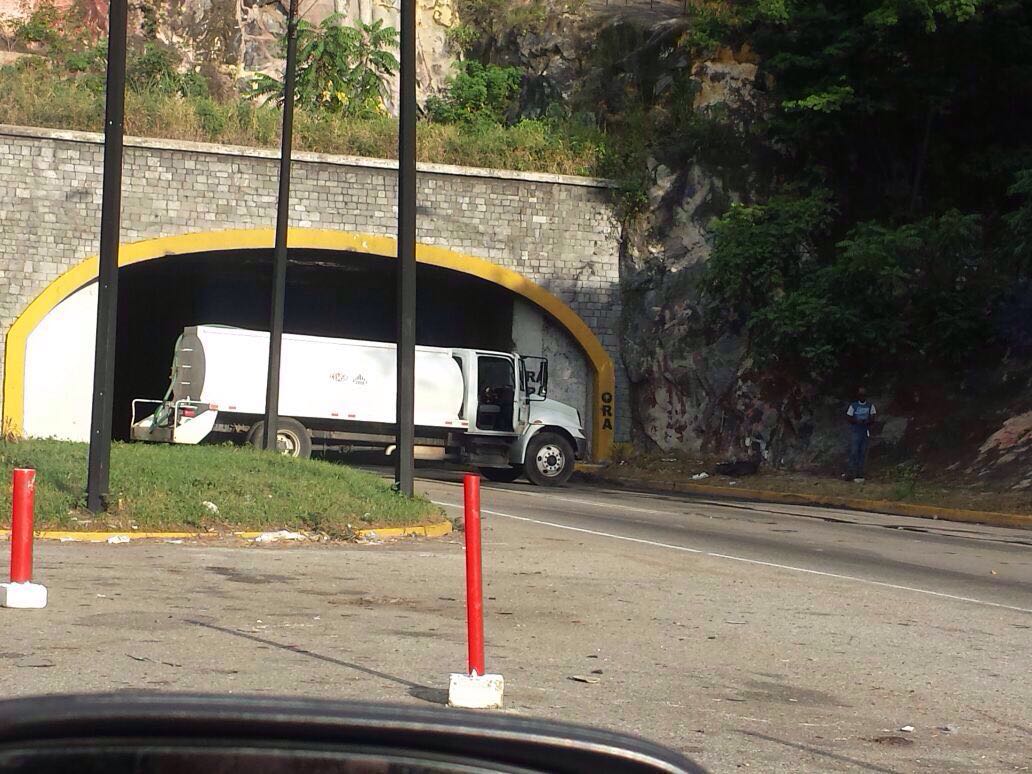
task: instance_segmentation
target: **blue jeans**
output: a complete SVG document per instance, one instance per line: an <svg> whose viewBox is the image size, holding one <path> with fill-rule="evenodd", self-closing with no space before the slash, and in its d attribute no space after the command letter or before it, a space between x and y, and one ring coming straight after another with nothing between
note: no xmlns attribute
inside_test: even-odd
<svg viewBox="0 0 1032 774"><path fill-rule="evenodd" d="M849 446L849 466L848 473L850 477L857 478L863 478L868 442L868 429L865 427L857 427L852 430Z"/></svg>

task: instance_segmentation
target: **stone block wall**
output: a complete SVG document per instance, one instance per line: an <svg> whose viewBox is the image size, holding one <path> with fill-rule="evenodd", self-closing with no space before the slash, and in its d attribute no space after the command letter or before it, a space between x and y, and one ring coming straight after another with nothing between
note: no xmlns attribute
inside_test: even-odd
<svg viewBox="0 0 1032 774"><path fill-rule="evenodd" d="M489 259L533 280L569 304L595 332L615 363L617 375L617 438L628 436L627 382L619 356L619 278L620 225L614 213L611 186L605 180L421 164L418 185L418 241ZM0 126L0 349L5 345L7 330L28 303L65 270L98 251L103 150L100 134ZM121 242L188 233L274 226L278 168L277 153L266 150L147 139L128 139L125 151ZM392 235L396 234L396 164L389 161L297 153L292 175L291 226Z"/></svg>

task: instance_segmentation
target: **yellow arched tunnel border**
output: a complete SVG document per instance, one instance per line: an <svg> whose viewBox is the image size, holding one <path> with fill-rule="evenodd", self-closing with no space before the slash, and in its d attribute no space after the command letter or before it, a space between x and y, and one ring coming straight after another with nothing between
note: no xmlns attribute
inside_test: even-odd
<svg viewBox="0 0 1032 774"><path fill-rule="evenodd" d="M444 248L420 243L416 247L417 262L475 276L503 287L529 300L550 314L571 334L585 352L593 372L592 455L595 460L608 459L613 443L613 419L615 380L612 360L590 328L569 306L544 288L516 272L483 259ZM83 261L57 278L34 299L12 325L7 335L4 380L3 429L19 436L23 429L26 344L30 333L62 300L98 277L98 258L94 256ZM271 249L274 242L274 231L269 228L195 233L150 239L121 245L119 252L119 267L171 256L218 250ZM397 241L391 237L340 231L311 229L290 229L288 239L289 248L351 251L391 258L397 255Z"/></svg>

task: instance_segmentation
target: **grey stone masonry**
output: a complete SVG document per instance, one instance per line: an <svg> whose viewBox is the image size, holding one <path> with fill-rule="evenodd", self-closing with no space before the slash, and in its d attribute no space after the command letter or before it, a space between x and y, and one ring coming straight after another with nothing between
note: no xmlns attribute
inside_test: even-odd
<svg viewBox="0 0 1032 774"><path fill-rule="evenodd" d="M521 273L565 301L590 326L612 357L617 373L617 437L627 436L626 379L619 355L619 257L621 229L613 208L611 182L596 179L420 164L418 186L418 241L481 257ZM0 125L0 348L13 321L48 284L73 265L98 252L103 150L102 135ZM268 150L127 137L125 150L121 242L189 233L274 226L279 153ZM396 234L396 162L298 152L292 172L291 226L391 235Z"/></svg>

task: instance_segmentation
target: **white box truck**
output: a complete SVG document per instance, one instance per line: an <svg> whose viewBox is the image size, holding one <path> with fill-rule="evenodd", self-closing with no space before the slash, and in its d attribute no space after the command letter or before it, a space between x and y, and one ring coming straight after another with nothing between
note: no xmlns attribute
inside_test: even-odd
<svg viewBox="0 0 1032 774"><path fill-rule="evenodd" d="M539 486L565 483L587 447L580 414L572 407L547 398L547 359L474 349L417 347L415 374L416 457L475 464L489 480L512 481L523 475ZM307 458L313 450L381 449L393 452L396 409L396 349L395 344L286 334L282 343L278 443L281 453ZM260 445L263 436L269 341L269 333L215 325L186 327L176 344L171 371L171 384L164 400L138 399L132 401L131 436L132 440L196 445L211 435Z"/></svg>

